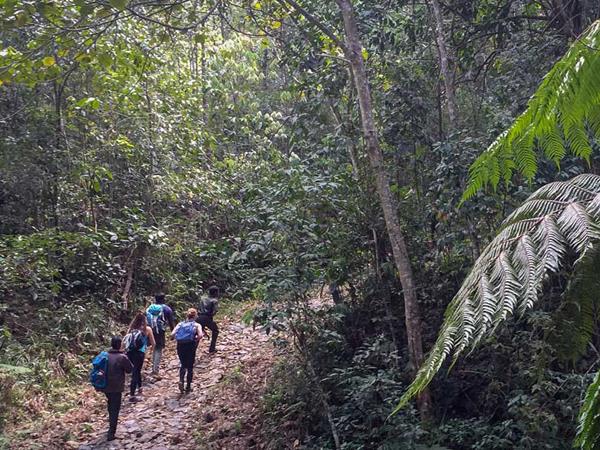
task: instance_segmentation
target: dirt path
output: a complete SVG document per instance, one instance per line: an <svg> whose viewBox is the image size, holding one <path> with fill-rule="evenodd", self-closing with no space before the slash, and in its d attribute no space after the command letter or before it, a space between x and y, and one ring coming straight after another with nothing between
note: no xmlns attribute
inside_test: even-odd
<svg viewBox="0 0 600 450"><path fill-rule="evenodd" d="M69 412L58 419L47 421L40 432L30 435L31 449L127 450L142 449L163 450L176 448L181 450L200 449L259 449L264 447L257 435L259 419L258 403L276 358L273 346L264 332L231 320L225 319L219 323L221 331L217 345L218 352L214 355L207 355L208 340L203 340L198 348L192 393L180 395L177 387L179 362L175 350L175 343L169 340L161 364L161 380L153 380L145 366L144 394L140 403L130 403L126 394L123 399L116 440L106 443L107 417L104 396L90 387L83 390L79 407ZM17 448L24 449L22 443Z"/></svg>

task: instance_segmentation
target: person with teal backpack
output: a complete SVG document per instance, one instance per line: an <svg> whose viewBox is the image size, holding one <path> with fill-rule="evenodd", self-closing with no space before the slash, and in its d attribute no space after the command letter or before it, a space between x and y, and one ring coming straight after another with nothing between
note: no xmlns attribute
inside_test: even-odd
<svg viewBox="0 0 600 450"><path fill-rule="evenodd" d="M137 402L138 398L135 396L136 392L141 395L142 393L142 377L141 373L148 345L154 347L155 343L153 333L151 329L147 324L146 315L143 311L138 311L131 323L127 334L123 340L123 346L126 353L133 366L130 388L130 402Z"/></svg>
<svg viewBox="0 0 600 450"><path fill-rule="evenodd" d="M111 348L108 352L104 351L95 357L92 362L92 370L90 374L90 381L96 390L103 392L107 399L107 406L109 421L109 427L106 440L111 441L115 439L118 418L122 401L122 393L124 389L125 379L125 373L131 373L133 366L129 359L125 356L121 350L122 341L120 336L114 336L111 340Z"/></svg>
<svg viewBox="0 0 600 450"><path fill-rule="evenodd" d="M192 391L191 385L193 377L193 369L195 361L197 347L199 342L203 335L202 329L200 325L196 323L197 313L196 309L190 308L187 312L187 317L186 321L178 323L171 335L177 340L177 353L180 361L179 380L179 389L182 394L184 391L184 379L187 383L185 390L188 393Z"/></svg>
<svg viewBox="0 0 600 450"><path fill-rule="evenodd" d="M155 342L153 349L152 360L152 375L158 380L160 380L159 371L159 367L163 349L166 343L166 328L168 324L172 331L174 328L174 315L172 310L169 306L165 304L165 293L156 293L154 303L149 306L146 311L147 322L152 330Z"/></svg>

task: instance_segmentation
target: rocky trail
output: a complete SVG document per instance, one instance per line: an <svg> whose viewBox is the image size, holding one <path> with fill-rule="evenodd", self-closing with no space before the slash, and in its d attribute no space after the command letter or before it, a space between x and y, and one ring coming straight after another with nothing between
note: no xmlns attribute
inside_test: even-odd
<svg viewBox="0 0 600 450"><path fill-rule="evenodd" d="M274 347L264 332L226 318L219 323L220 331L216 355L207 354L209 340L203 339L198 349L193 384L193 392L180 395L177 384L179 363L173 341L169 341L163 355L160 373L162 379L154 380L150 374L147 360L144 367L144 380L142 400L137 403L130 403L128 395L124 393L116 440L106 443L107 417L104 396L90 387L82 391L79 407L67 413L54 421L49 421L39 433L37 440L35 434L30 435L31 440L38 444L30 448L94 450L128 450L143 449L150 450L183 449L237 449L264 448L258 437L259 411L259 398L265 388L267 380L276 358Z"/></svg>

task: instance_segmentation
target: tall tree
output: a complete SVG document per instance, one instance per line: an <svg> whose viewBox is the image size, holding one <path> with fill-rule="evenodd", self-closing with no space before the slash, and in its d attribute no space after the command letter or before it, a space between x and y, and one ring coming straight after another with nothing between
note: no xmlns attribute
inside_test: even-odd
<svg viewBox="0 0 600 450"><path fill-rule="evenodd" d="M404 236L399 223L397 206L391 191L389 178L385 166L376 125L368 77L366 70L355 14L350 0L336 0L343 19L346 44L343 49L352 71L360 109L362 126L369 160L376 179L377 190L382 208L395 262L403 289L406 331L411 362L416 370L424 360L421 331L421 319L414 278ZM429 393L424 390L419 399L420 412L426 417L430 415L431 401Z"/></svg>
<svg viewBox="0 0 600 450"><path fill-rule="evenodd" d="M440 4L438 0L430 0L431 7L435 24L435 33L440 65L440 75L444 85L450 132L455 129L457 122L457 110L455 96L454 84L450 62L449 51L446 44L446 40L444 32L443 18Z"/></svg>
<svg viewBox="0 0 600 450"><path fill-rule="evenodd" d="M381 205L396 267L403 291L406 330L410 362L414 370L418 369L424 361L421 328L421 318L414 277L404 235L400 226L397 204L392 193L378 134L368 76L365 65L362 46L354 9L350 0L336 0L344 25L345 42L341 42L334 33L317 18L294 0L284 0L302 14L341 48L352 72L352 78L357 94L364 140L371 167L375 176L377 192ZM430 417L431 399L429 391L423 390L418 398L419 410L424 418Z"/></svg>

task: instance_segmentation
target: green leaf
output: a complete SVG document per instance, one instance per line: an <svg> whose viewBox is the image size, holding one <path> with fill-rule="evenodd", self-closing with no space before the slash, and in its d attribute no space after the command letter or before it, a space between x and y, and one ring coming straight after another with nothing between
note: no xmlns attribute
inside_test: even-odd
<svg viewBox="0 0 600 450"><path fill-rule="evenodd" d="M80 100L76 103L76 106L83 108L89 108L94 110L98 109L100 105L100 101L98 98L94 97L88 97Z"/></svg>
<svg viewBox="0 0 600 450"><path fill-rule="evenodd" d="M54 65L55 63L55 58L52 56L47 56L42 59L42 63L45 67L49 67Z"/></svg>
<svg viewBox="0 0 600 450"><path fill-rule="evenodd" d="M98 61L104 68L108 68L112 66L114 60L111 54L107 52L103 52L98 55Z"/></svg>
<svg viewBox="0 0 600 450"><path fill-rule="evenodd" d="M109 0L110 5L119 10L120 11L124 11L127 6L129 2L129 0Z"/></svg>

